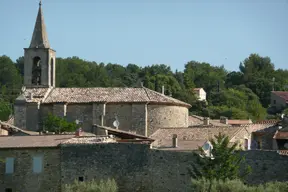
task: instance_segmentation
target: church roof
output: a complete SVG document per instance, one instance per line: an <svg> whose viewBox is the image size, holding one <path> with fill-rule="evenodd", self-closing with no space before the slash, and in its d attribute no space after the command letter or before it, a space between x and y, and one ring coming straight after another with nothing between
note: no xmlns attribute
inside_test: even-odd
<svg viewBox="0 0 288 192"><path fill-rule="evenodd" d="M99 87L95 88L54 88L43 102L44 103L81 103L100 102L119 103L132 102L136 102L142 103L144 102L169 104L180 105L190 107L190 105L186 103L181 101L154 91L147 88L137 88L113 87L106 88Z"/></svg>
<svg viewBox="0 0 288 192"><path fill-rule="evenodd" d="M97 87L93 88L33 88L27 88L24 93L24 99L28 102L56 103L107 103L148 103L178 105L189 107L192 105L173 98L162 94L144 87L140 88L113 87L105 88L101 87ZM32 98L30 97L32 92Z"/></svg>
<svg viewBox="0 0 288 192"><path fill-rule="evenodd" d="M29 49L30 48L50 48L50 45L48 40L48 36L46 30L45 21L44 23L44 18L41 6L41 1L39 4L39 8L37 17L34 29L33 35L31 41Z"/></svg>

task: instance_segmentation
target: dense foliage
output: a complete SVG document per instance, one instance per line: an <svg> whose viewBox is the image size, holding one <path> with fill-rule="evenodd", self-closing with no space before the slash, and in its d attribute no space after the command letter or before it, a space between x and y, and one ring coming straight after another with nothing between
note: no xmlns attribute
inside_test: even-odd
<svg viewBox="0 0 288 192"><path fill-rule="evenodd" d="M11 113L12 112L10 103L5 101L1 99L0 100L0 121L7 121L9 118L9 116Z"/></svg>
<svg viewBox="0 0 288 192"><path fill-rule="evenodd" d="M271 182L263 184L256 186L250 186L246 185L240 180L232 180L220 181L215 179L211 181L204 179L201 179L197 180L192 180L192 184L191 191L196 192L264 192L262 191L269 192L281 192L288 191L288 182Z"/></svg>
<svg viewBox="0 0 288 192"><path fill-rule="evenodd" d="M51 132L61 133L62 132L75 132L78 127L78 125L74 122L69 122L65 119L51 114L48 114L48 115L44 120L43 122L44 130Z"/></svg>
<svg viewBox="0 0 288 192"><path fill-rule="evenodd" d="M68 185L65 185L64 190L64 192L117 192L118 190L117 183L114 181L116 180L107 179L109 180L100 180L99 182L95 180L93 180L85 182L80 182L76 181L72 184Z"/></svg>
<svg viewBox="0 0 288 192"><path fill-rule="evenodd" d="M269 57L262 57L256 54L251 54L249 57L243 60L239 67L239 71L228 72L223 66L215 66L208 63L204 63L193 61L186 63L184 71L177 71L173 72L169 66L164 64L160 64L142 67L135 64L129 64L125 67L121 65L109 63L107 64L88 61L76 57L62 58L57 58L56 71L56 82L58 87L139 87L143 81L144 86L160 92L163 85L165 86L165 94L170 95L193 105L189 112L199 115L208 115L213 118L219 118L222 114L229 118L242 119L250 118L254 120L262 119L266 117L266 110L269 106L270 93L273 89L278 90L287 90L288 80L288 70L278 69L276 70ZM12 103L19 94L21 88L24 71L24 57L19 57L14 63L8 56L0 56L0 97L4 101ZM207 103L198 101L194 95L192 89L196 87L203 87L207 93Z"/></svg>
<svg viewBox="0 0 288 192"><path fill-rule="evenodd" d="M197 162L192 164L192 168L190 172L192 177L197 179L202 178L212 181L213 179L226 181L224 180L242 179L251 172L251 168L249 166L245 167L245 159L238 154L240 153L234 152L237 150L238 144L234 143L231 147L229 142L230 140L228 136L222 135L220 132L219 135L215 135L215 140L214 138L210 139L210 142L213 147L212 148L207 147L208 153L201 147L199 147L200 155L197 154ZM240 164L245 168L243 170L240 174Z"/></svg>

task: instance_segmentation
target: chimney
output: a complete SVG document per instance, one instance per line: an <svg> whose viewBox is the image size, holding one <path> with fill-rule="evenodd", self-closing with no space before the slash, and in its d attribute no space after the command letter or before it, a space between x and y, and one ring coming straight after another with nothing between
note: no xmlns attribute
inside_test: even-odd
<svg viewBox="0 0 288 192"><path fill-rule="evenodd" d="M228 124L228 118L223 116L221 116L220 119L220 123L227 124Z"/></svg>
<svg viewBox="0 0 288 192"><path fill-rule="evenodd" d="M162 89L162 94L165 95L165 88L163 84Z"/></svg>
<svg viewBox="0 0 288 192"><path fill-rule="evenodd" d="M178 146L178 138L177 134L173 134L172 142L172 146L173 148L177 148Z"/></svg>
<svg viewBox="0 0 288 192"><path fill-rule="evenodd" d="M204 125L209 125L210 123L210 118L208 117L204 117L204 123L203 121Z"/></svg>

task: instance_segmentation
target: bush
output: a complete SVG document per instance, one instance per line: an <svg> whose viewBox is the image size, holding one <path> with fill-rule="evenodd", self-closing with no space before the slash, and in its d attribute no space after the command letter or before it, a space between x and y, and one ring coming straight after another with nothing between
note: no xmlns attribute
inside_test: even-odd
<svg viewBox="0 0 288 192"><path fill-rule="evenodd" d="M203 179L194 180L193 178L192 183L191 191L196 192L264 192L262 191L269 192L277 192L288 191L288 182L271 182L261 185L255 186L251 186L245 185L240 179L222 181L218 181L215 179L210 182L210 181L203 178Z"/></svg>
<svg viewBox="0 0 288 192"><path fill-rule="evenodd" d="M2 121L6 121L8 120L10 115L12 112L11 108L10 103L6 102L0 98L0 120Z"/></svg>
<svg viewBox="0 0 288 192"><path fill-rule="evenodd" d="M105 181L104 180L100 180L98 183L96 180L92 180L87 182L84 182L74 181L74 183L69 185L65 185L64 188L64 192L117 192L118 190L117 184L114 179L109 179Z"/></svg>
<svg viewBox="0 0 288 192"><path fill-rule="evenodd" d="M43 123L45 130L48 130L50 132L74 132L78 127L78 125L74 122L70 122L66 121L66 119L59 117L56 116L51 114L47 114L49 115L44 119Z"/></svg>

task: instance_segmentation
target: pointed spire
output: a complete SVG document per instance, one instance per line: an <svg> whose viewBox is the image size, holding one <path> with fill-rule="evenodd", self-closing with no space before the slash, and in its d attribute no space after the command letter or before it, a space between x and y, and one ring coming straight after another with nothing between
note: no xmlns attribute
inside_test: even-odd
<svg viewBox="0 0 288 192"><path fill-rule="evenodd" d="M42 1L40 0L39 4L39 8L37 17L34 29L33 35L31 41L29 49L30 48L50 48L50 45L48 40L48 36L46 31L46 27L44 21L44 17L42 11Z"/></svg>

